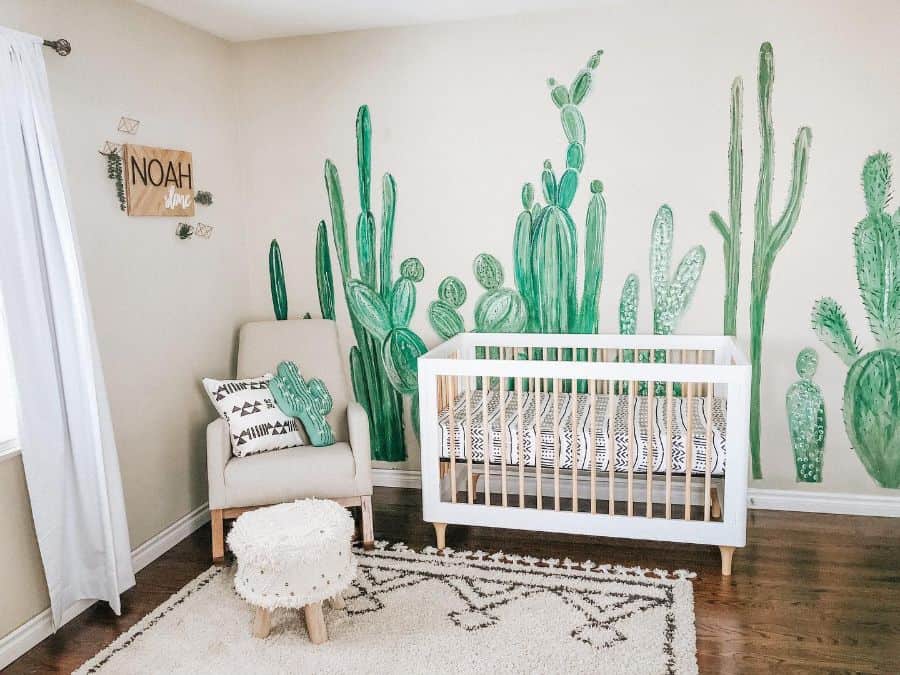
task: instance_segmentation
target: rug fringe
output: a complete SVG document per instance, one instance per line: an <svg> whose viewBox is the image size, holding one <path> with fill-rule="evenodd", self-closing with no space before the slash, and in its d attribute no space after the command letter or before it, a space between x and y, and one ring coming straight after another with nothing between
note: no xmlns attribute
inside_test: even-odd
<svg viewBox="0 0 900 675"><path fill-rule="evenodd" d="M441 550L429 545L418 551L412 549L403 542L392 543L386 540L375 540L375 549L404 553L412 552L428 556L466 560L489 561L529 567L564 568L570 570L575 569L600 575L617 576L623 575L649 578L670 579L696 579L696 573L685 569L677 569L671 572L660 568L646 568L639 566L630 567L621 565L598 564L590 560L574 561L567 557L562 560L555 558L539 558L531 556L505 553L501 550L491 553L480 550L457 550L447 547ZM357 547L356 552L363 553L363 549Z"/></svg>

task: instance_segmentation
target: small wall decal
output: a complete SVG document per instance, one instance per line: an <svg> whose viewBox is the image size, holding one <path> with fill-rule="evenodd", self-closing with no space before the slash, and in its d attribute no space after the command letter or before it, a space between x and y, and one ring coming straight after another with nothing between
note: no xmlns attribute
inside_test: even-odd
<svg viewBox="0 0 900 675"><path fill-rule="evenodd" d="M140 121L136 119L124 116L121 116L116 129L120 132L132 135L136 135L140 125Z"/></svg>
<svg viewBox="0 0 900 675"><path fill-rule="evenodd" d="M791 385L786 392L786 411L792 448L796 470L796 481L818 483L822 481L823 454L824 450L826 425L825 405L820 388L812 379L818 366L818 354L811 348L804 348L798 355L796 361L796 370L801 379Z"/></svg>
<svg viewBox="0 0 900 675"><path fill-rule="evenodd" d="M194 202L192 156L190 152L129 144L124 144L123 149L123 157L128 214L132 216L194 216Z"/></svg>
<svg viewBox="0 0 900 675"><path fill-rule="evenodd" d="M213 196L211 192L202 190L198 190L194 196L195 203L205 206L211 206L213 202Z"/></svg>
<svg viewBox="0 0 900 675"><path fill-rule="evenodd" d="M823 297L815 303L812 313L812 326L820 340L849 367L843 394L843 418L846 431L853 447L870 476L883 488L900 488L900 209L891 215L888 210L891 192L891 157L886 153L876 153L867 158L862 171L862 181L867 213L854 229L853 238L859 292L877 349L864 355L849 327L843 308L833 298Z"/></svg>
<svg viewBox="0 0 900 675"><path fill-rule="evenodd" d="M176 228L176 235L179 239L184 240L190 239L194 233L194 228L189 223L179 222Z"/></svg>
<svg viewBox="0 0 900 675"><path fill-rule="evenodd" d="M214 226L209 224L198 222L194 228L194 234L198 237L205 239L210 239L214 230Z"/></svg>
<svg viewBox="0 0 900 675"><path fill-rule="evenodd" d="M114 153L121 154L121 144L113 142L106 140L99 152L104 156L110 153Z"/></svg>

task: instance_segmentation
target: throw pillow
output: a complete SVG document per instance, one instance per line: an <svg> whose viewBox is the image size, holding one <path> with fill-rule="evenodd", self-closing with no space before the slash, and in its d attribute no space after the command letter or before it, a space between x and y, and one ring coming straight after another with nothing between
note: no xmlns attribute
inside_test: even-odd
<svg viewBox="0 0 900 675"><path fill-rule="evenodd" d="M242 457L257 453L303 445L304 441L297 421L282 412L276 404L269 388L270 374L262 377L239 380L216 380L208 378L203 379L204 387L218 413L228 423L234 457Z"/></svg>

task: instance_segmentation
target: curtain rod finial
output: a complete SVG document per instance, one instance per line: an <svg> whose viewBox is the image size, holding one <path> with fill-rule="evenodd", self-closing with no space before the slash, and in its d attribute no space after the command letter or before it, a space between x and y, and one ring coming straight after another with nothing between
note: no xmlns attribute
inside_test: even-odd
<svg viewBox="0 0 900 675"><path fill-rule="evenodd" d="M63 38L54 41L46 40L42 41L44 45L52 48L58 54L62 56L66 56L71 53L72 48L70 42Z"/></svg>

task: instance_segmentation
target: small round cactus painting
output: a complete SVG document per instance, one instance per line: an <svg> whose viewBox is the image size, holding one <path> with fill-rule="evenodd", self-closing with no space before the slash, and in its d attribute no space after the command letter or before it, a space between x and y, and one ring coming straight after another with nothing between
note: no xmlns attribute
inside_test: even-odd
<svg viewBox="0 0 900 675"><path fill-rule="evenodd" d="M818 483L822 481L822 472L826 422L824 401L819 387L812 380L818 365L818 355L812 348L804 348L798 355L796 361L796 370L801 379L794 383L788 388L786 396L786 409L792 449L796 468L796 478L798 482Z"/></svg>

